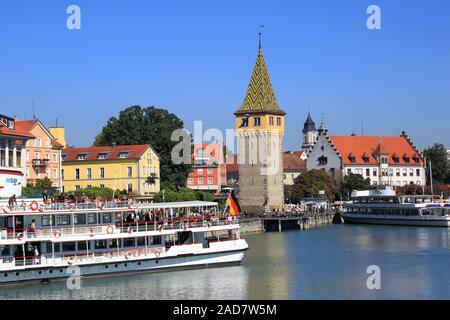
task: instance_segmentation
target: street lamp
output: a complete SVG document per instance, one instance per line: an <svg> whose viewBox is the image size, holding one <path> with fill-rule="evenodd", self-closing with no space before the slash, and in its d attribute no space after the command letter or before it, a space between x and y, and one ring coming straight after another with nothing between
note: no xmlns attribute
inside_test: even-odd
<svg viewBox="0 0 450 320"><path fill-rule="evenodd" d="M165 191L163 188L162 193L163 204L165 201Z"/></svg>

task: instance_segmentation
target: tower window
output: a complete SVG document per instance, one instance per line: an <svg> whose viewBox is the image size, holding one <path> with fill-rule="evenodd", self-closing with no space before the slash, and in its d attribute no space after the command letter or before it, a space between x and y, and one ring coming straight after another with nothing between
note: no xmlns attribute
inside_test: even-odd
<svg viewBox="0 0 450 320"><path fill-rule="evenodd" d="M272 116L270 117L269 118L269 125L272 126L274 125L274 117Z"/></svg>
<svg viewBox="0 0 450 320"><path fill-rule="evenodd" d="M277 126L281 126L281 117L277 117Z"/></svg>
<svg viewBox="0 0 450 320"><path fill-rule="evenodd" d="M324 156L323 156L319 158L318 159L319 165L326 165L328 162L328 158Z"/></svg>
<svg viewBox="0 0 450 320"><path fill-rule="evenodd" d="M261 125L261 121L260 117L255 117L254 120L254 126L259 126Z"/></svg>
<svg viewBox="0 0 450 320"><path fill-rule="evenodd" d="M248 118L242 118L242 122L241 127L248 127Z"/></svg>

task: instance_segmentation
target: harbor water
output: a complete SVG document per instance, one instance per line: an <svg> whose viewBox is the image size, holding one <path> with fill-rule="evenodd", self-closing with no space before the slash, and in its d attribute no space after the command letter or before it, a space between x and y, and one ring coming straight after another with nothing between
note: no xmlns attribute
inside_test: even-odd
<svg viewBox="0 0 450 320"><path fill-rule="evenodd" d="M29 284L7 287L0 287L0 299L152 299L320 299L450 299L450 229L429 228L348 225L330 225L302 231L294 231L278 233L261 233L245 235L250 247L242 266L133 275L124 275L94 279L83 279L79 290L68 290L65 281L45 284ZM381 290L368 290L367 283L369 266L379 266L381 273Z"/></svg>

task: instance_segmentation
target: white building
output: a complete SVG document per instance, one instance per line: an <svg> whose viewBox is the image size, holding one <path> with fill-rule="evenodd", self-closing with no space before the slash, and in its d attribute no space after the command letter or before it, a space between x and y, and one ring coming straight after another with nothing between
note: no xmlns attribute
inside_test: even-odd
<svg viewBox="0 0 450 320"><path fill-rule="evenodd" d="M309 150L306 165L308 171L315 169L325 171L331 175L338 183L342 181L343 177L350 174L358 174L363 175L364 179L369 178L372 185L380 185L403 186L408 184L425 185L426 181L424 163L422 156L404 131L401 136L385 136L381 137L373 136L329 136L328 131L323 124L318 131L318 135L315 145Z"/></svg>
<svg viewBox="0 0 450 320"><path fill-rule="evenodd" d="M20 196L22 188L26 184L25 175L26 166L25 147L26 141L35 137L29 133L16 130L15 123L15 119L0 114L0 198L8 198L13 195Z"/></svg>

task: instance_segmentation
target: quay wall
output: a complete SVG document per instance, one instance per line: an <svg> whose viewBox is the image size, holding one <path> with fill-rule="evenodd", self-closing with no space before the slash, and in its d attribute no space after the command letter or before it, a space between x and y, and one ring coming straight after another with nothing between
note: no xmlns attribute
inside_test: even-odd
<svg viewBox="0 0 450 320"><path fill-rule="evenodd" d="M241 218L240 217L239 222L241 229L241 234L258 233L259 233L263 232L261 220L258 216L254 218Z"/></svg>

